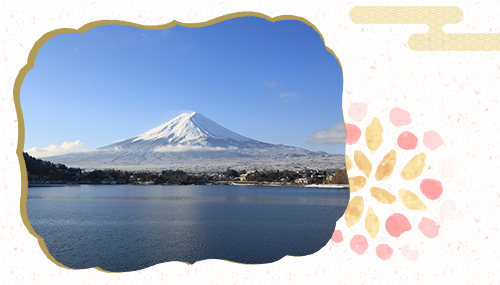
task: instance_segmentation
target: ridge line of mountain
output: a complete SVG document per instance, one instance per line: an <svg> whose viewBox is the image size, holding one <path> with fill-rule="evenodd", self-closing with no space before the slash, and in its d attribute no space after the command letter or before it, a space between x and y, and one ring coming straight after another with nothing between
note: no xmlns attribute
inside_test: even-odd
<svg viewBox="0 0 500 285"><path fill-rule="evenodd" d="M98 148L92 151L71 153L46 158L56 163L63 163L69 166L94 169L105 168L114 168L126 170L143 169L155 170L173 168L179 168L187 171L198 170L222 170L227 168L256 170L261 169L317 169L340 168L345 165L344 156L312 151L297 147L262 142L238 134L218 124L197 112L188 112L181 115L157 127L131 138Z"/></svg>

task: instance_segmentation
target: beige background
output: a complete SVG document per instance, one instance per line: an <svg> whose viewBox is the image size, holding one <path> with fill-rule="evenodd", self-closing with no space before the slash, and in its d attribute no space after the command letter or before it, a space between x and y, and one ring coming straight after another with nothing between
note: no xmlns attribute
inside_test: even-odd
<svg viewBox="0 0 500 285"><path fill-rule="evenodd" d="M3 283L49 282L62 283L69 280L79 283L102 283L162 281L190 283L208 282L213 283L328 283L333 281L345 283L399 282L422 283L451 283L455 282L490 283L500 279L497 269L500 263L499 240L500 195L498 184L500 151L497 145L499 133L500 52L465 51L457 52L417 52L408 48L408 38L414 33L427 32L426 25L372 24L354 24L349 18L349 12L354 6L373 5L373 1L108 1L2 1L0 12L0 165L0 276ZM382 261L370 251L360 256L352 252L345 241L339 244L328 243L319 253L305 257L287 257L273 264L257 265L241 265L221 261L209 260L190 265L174 262L159 265L136 272L115 274L101 272L94 269L70 270L62 268L49 261L38 245L37 239L29 234L20 217L21 180L17 155L18 122L13 100L14 82L35 42L47 32L60 28L78 28L89 22L106 19L123 20L145 25L165 24L173 20L189 23L203 22L226 14L244 11L260 12L269 16L292 15L302 17L315 25L340 60L344 75L343 107L346 123L354 123L347 115L347 110L352 102L364 102L369 104L367 119L357 124L363 130L373 117L378 117L384 127L385 142L378 156L373 156L373 165L394 145L390 144L403 128L391 126L388 117L389 111L396 106L410 111L413 121L410 130L419 135L430 129L438 131L444 140L443 146L432 152L427 150L429 169L426 174L440 179L444 187L443 200L454 200L460 216L443 224L436 239L423 238L415 231L400 240L387 239L396 249L391 259ZM460 7L464 15L461 23L444 26L444 32L463 33L500 33L500 3L496 1L377 1L375 5L447 5ZM400 248L407 244L419 251L419 260L411 261L401 255ZM361 141L345 150L350 155L357 149L364 149ZM429 216L440 215L436 205L429 204ZM385 186L397 186L402 180L392 179ZM366 234L361 226L349 230ZM419 187L416 181L408 183L404 187Z"/></svg>

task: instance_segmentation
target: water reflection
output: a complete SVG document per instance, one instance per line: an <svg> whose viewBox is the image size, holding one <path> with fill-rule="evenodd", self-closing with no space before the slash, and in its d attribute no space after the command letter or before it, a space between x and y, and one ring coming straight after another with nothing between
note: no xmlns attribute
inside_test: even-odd
<svg viewBox="0 0 500 285"><path fill-rule="evenodd" d="M43 238L50 253L62 264L74 268L100 267L106 270L118 272L136 270L167 261L185 261L191 263L206 259L221 259L250 264L274 262L287 255L301 256L314 253L326 244L334 230L335 221L342 216L348 201L348 190L282 187L174 186L94 186L87 185L79 187L30 188L27 203L28 218L35 231Z"/></svg>
<svg viewBox="0 0 500 285"><path fill-rule="evenodd" d="M216 197L210 196L206 197L186 196L115 196L117 197L109 196L53 196L29 195L27 199L52 199L61 200L65 199L70 200L146 200L169 201L175 201L179 202L186 201L197 202L195 201L204 202L224 202L247 203L265 203L288 204L322 205L335 205L340 206L348 204L348 199L328 199L306 198L288 198L266 197L234 197L228 196Z"/></svg>

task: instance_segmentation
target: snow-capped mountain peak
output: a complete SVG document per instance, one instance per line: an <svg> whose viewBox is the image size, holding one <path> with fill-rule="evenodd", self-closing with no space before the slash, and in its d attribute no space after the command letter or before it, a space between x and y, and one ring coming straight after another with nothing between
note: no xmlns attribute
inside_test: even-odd
<svg viewBox="0 0 500 285"><path fill-rule="evenodd" d="M110 168L126 170L133 170L148 169L152 170L171 169L181 169L194 172L224 170L230 167L236 169L329 169L342 167L345 163L345 157L341 155L334 155L321 152L314 152L304 149L282 145L276 145L262 142L245 137L227 129L209 119L197 112L189 112L181 115L157 127L137 136L109 145L101 147L92 152L86 153L72 153L46 158L55 163L63 163L69 166L91 169L99 169Z"/></svg>
<svg viewBox="0 0 500 285"><path fill-rule="evenodd" d="M163 139L170 144L174 143L181 144L197 140L204 139L235 140L233 141L243 142L254 141L251 139L240 135L225 128L197 112L187 112L189 113L184 113L173 119L161 125L135 137L132 142L141 141L152 141L160 139Z"/></svg>

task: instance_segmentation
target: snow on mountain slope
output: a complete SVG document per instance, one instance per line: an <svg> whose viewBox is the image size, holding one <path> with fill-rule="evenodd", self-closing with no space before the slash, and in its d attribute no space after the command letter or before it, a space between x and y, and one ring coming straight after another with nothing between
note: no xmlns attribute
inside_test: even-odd
<svg viewBox="0 0 500 285"><path fill-rule="evenodd" d="M197 112L189 112L181 115L166 123L137 136L132 142L143 140L152 141L150 140L165 139L170 144L176 143L180 144L202 138L221 139L225 140L229 139L241 142L249 141L253 141L253 140L233 132L221 126Z"/></svg>
<svg viewBox="0 0 500 285"><path fill-rule="evenodd" d="M173 152L196 151L219 151L234 150L238 148L245 148L259 146L270 145L240 135L225 128L216 123L197 112L189 112L181 115L161 125L135 137L100 148L102 150L146 150L156 152Z"/></svg>
<svg viewBox="0 0 500 285"><path fill-rule="evenodd" d="M190 112L181 115L159 126L137 136L106 146L99 148L92 152L84 153L73 153L57 156L49 157L45 159L57 163L63 163L69 166L91 169L113 168L127 170L140 170L181 169L194 172L224 170L230 167L236 169L323 169L345 167L344 155L334 155L323 152L314 152L301 148L265 143L242 136L225 128L196 112Z"/></svg>

